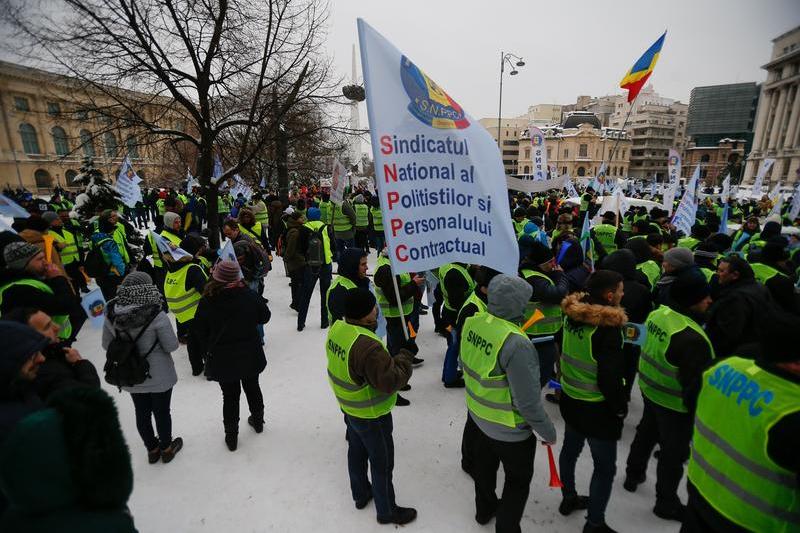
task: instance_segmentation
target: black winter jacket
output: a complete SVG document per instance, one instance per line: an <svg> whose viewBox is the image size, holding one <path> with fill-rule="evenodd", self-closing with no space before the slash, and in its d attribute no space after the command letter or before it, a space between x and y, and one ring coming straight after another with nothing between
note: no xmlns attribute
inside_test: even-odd
<svg viewBox="0 0 800 533"><path fill-rule="evenodd" d="M363 250L354 248L349 248L341 252L341 256L338 264L338 275L346 277L354 283L358 287L369 289L370 282L368 278L359 278L358 273L359 265L361 258L364 254ZM345 308L345 298L347 293L347 289L340 285L329 291L327 305L328 309L334 321L343 319Z"/></svg>
<svg viewBox="0 0 800 533"><path fill-rule="evenodd" d="M205 366L205 374L211 380L221 382L236 381L256 376L262 372L266 366L266 360L257 325L266 323L270 318L270 312L263 297L245 287L224 290L213 298L202 296L189 332L194 338L201 353L208 354Z"/></svg>
<svg viewBox="0 0 800 533"><path fill-rule="evenodd" d="M745 279L736 281L726 286L721 286L720 290L719 299L715 301L710 310L710 315L706 325L706 332L714 347L717 358L729 357L753 344L757 344L758 338L756 327L756 318L758 313L775 305L772 300L767 289L752 279Z"/></svg>

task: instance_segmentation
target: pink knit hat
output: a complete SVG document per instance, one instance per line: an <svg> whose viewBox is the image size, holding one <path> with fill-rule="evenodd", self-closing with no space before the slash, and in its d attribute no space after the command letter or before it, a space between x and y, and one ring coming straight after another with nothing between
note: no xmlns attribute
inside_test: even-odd
<svg viewBox="0 0 800 533"><path fill-rule="evenodd" d="M231 283L238 282L241 278L241 271L238 263L230 260L223 260L216 264L212 272L212 278L221 283Z"/></svg>

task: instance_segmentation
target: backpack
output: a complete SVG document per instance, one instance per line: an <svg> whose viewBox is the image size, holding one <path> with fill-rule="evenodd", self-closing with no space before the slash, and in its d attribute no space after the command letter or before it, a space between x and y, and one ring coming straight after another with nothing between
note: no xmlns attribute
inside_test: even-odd
<svg viewBox="0 0 800 533"><path fill-rule="evenodd" d="M324 225L317 230L312 230L308 239L306 250L306 263L312 268L318 268L325 264L325 256L324 241L322 231L326 231Z"/></svg>
<svg viewBox="0 0 800 533"><path fill-rule="evenodd" d="M120 391L122 386L128 387L143 383L146 379L151 377L149 372L150 366L147 357L156 347L158 340L154 342L152 347L144 354L140 354L136 343L142 334L157 316L156 313L134 338L127 332L115 330L115 336L109 344L106 354L106 362L104 366L105 381L112 385L116 385Z"/></svg>
<svg viewBox="0 0 800 533"><path fill-rule="evenodd" d="M84 269L88 277L97 278L102 276L108 272L108 265L102 252L101 247L104 242L112 240L109 238L105 238L92 245L84 261Z"/></svg>

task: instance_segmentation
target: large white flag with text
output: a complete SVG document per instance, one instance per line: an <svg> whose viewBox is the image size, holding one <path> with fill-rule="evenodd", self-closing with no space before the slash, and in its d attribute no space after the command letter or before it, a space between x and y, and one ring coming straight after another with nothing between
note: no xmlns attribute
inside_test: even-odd
<svg viewBox="0 0 800 533"><path fill-rule="evenodd" d="M488 266L511 275L516 275L518 263L518 247L511 222L503 164L496 144L487 131L421 69L363 20L358 19L358 30L377 183L390 259L395 273L416 272L432 269L449 262L461 262Z"/></svg>

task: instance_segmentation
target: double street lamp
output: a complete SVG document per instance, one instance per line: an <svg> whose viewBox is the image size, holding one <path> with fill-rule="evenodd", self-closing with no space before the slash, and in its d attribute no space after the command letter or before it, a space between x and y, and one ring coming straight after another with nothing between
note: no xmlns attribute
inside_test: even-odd
<svg viewBox="0 0 800 533"><path fill-rule="evenodd" d="M501 128L502 106L503 77L507 63L511 70L509 74L513 76L518 74L517 67L524 67L525 65L523 58L512 53L505 53L501 50L500 79L499 102L497 141L502 154L501 139ZM512 58L517 61L513 63Z"/></svg>

